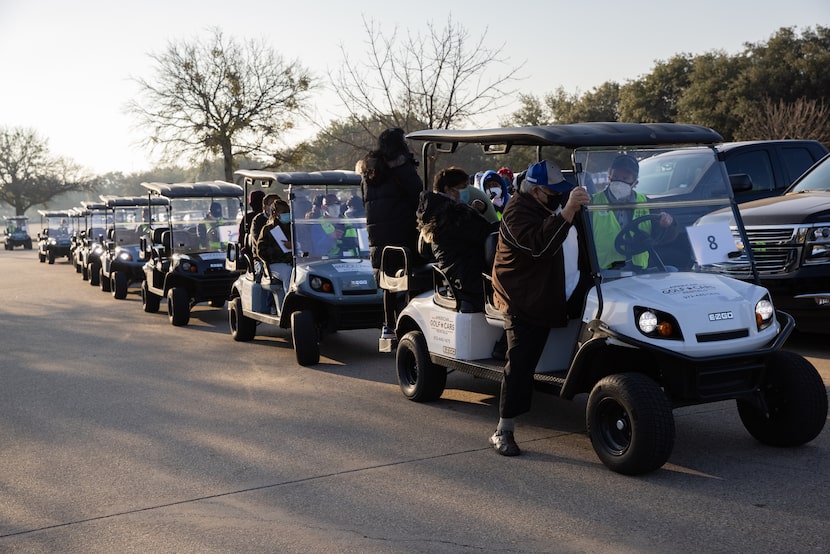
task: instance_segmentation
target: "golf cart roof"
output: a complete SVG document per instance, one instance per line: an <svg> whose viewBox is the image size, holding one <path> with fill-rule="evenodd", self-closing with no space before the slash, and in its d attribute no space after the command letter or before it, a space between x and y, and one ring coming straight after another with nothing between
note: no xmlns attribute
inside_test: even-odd
<svg viewBox="0 0 830 554"><path fill-rule="evenodd" d="M29 220L28 216L23 215L25 216L6 216L3 218L7 221L18 221Z"/></svg>
<svg viewBox="0 0 830 554"><path fill-rule="evenodd" d="M54 217L69 217L73 214L71 210L38 210L38 213L43 217L49 218Z"/></svg>
<svg viewBox="0 0 830 554"><path fill-rule="evenodd" d="M679 144L712 144L723 142L723 137L712 129L698 125L663 123L588 122L584 123L543 126L509 127L478 130L460 130L438 129L416 131L408 134L407 139L439 143L445 145L454 145L460 143L474 143L498 145L557 146L572 148L591 146L613 146Z"/></svg>
<svg viewBox="0 0 830 554"><path fill-rule="evenodd" d="M146 183L141 183L141 186L149 190L152 194L169 198L192 198L241 197L243 194L243 190L240 186L224 181L216 181L189 183L160 183L156 182Z"/></svg>
<svg viewBox="0 0 830 554"><path fill-rule="evenodd" d="M238 180L245 179L246 184L253 184L257 183L266 188L275 182L285 185L334 185L359 186L361 182L361 175L352 171L342 170L335 170L312 172L275 172L260 170L237 170L234 174Z"/></svg>
<svg viewBox="0 0 830 554"><path fill-rule="evenodd" d="M149 200L149 204L155 206L169 205L169 200L163 196L155 196L151 197L143 196L134 196L130 197L122 196L109 196L103 195L99 198L105 203L105 207L113 208L116 207L134 207L147 206Z"/></svg>
<svg viewBox="0 0 830 554"><path fill-rule="evenodd" d="M91 211L92 210L106 210L107 206L105 203L97 201L82 201L81 204L85 210Z"/></svg>

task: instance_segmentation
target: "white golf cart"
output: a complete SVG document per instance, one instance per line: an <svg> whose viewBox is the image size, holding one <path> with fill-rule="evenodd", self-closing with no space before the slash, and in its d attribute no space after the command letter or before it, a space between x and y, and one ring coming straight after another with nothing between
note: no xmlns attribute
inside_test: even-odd
<svg viewBox="0 0 830 554"><path fill-rule="evenodd" d="M278 173L258 170L238 170L235 174L237 182L241 182L246 190L256 184L263 188L280 187L275 192L288 201L290 208L293 269L287 293L277 275L271 275L267 265L251 257L243 264L248 270L233 283L229 305L229 324L232 337L239 342L252 340L260 323L291 329L297 363L308 366L318 363L320 355L319 343L324 333L355 329L380 328L382 321L382 292L377 287L369 258L366 219L360 198L360 175L350 171L338 171ZM341 214L322 213L322 217L307 217L316 200L335 197L343 208L350 204L350 210L341 209ZM236 263L240 256L238 242L236 248L228 251L229 262Z"/></svg>
<svg viewBox="0 0 830 554"><path fill-rule="evenodd" d="M566 327L552 329L534 377L538 387L566 399L588 393L586 425L595 452L607 467L622 474L640 474L660 468L672 453L675 431L672 409L683 406L735 399L743 425L755 439L774 446L797 446L815 439L828 417L826 389L815 368L803 357L780 350L794 326L790 315L776 310L766 288L737 280L720 271L724 260L743 263L747 272L755 272L752 252L738 247L727 225L695 226L694 222L705 213L725 207L731 209L743 244L748 245L725 167L711 145L723 140L716 132L699 126L666 124L593 123L583 124L467 131L431 130L410 133L408 140L422 141L425 162L455 150L460 143L477 143L488 153L505 153L515 146L536 146L538 159L544 159L548 145L569 148L573 171L579 184L601 190L612 159L623 152L641 161L641 180L665 179L667 192L649 200L648 214L634 218L613 238L594 235L595 221L614 210L636 210L643 205L602 203L597 196L583 211L580 226L592 263L593 286L585 296L581 318L570 320ZM464 314L456 308L451 285L436 271L433 289L421 293L408 283L418 270L386 260L407 260L407 252L385 252L380 286L412 297L397 319L396 369L401 390L412 401L430 401L442 396L448 371L456 370L500 381L506 364L490 356L503 331L502 314L493 308L488 274L483 276L488 297L485 312ZM669 243L660 244L649 231L661 212L672 214L678 231ZM691 144L697 145L698 155L683 158L684 163L642 163L658 154L682 149ZM683 183L703 175L710 183L710 194L701 200L683 197ZM596 242L611 239L619 259L600 267L597 255ZM483 248L491 264L498 237L495 233Z"/></svg>

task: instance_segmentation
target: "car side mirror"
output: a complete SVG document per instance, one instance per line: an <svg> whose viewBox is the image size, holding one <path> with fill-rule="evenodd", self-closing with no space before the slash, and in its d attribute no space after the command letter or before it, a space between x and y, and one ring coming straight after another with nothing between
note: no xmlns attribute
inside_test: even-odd
<svg viewBox="0 0 830 554"><path fill-rule="evenodd" d="M746 192L752 190L753 186L752 180L748 174L730 174L729 177L731 186L733 193L737 193Z"/></svg>

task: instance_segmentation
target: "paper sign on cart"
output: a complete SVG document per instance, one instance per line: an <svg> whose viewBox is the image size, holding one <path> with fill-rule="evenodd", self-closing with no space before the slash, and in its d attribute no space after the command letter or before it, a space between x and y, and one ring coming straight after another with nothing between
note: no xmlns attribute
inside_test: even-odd
<svg viewBox="0 0 830 554"><path fill-rule="evenodd" d="M687 227L687 234L697 263L701 265L707 265L724 262L728 260L729 253L736 250L735 240L728 224L726 221L716 223Z"/></svg>

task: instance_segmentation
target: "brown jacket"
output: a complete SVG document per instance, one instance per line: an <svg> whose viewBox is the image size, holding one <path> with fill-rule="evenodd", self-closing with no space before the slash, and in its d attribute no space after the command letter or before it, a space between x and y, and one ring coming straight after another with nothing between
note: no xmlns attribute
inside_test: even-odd
<svg viewBox="0 0 830 554"><path fill-rule="evenodd" d="M565 297L565 277L564 258L561 247L567 236L572 225L560 215L553 215L528 194L519 192L509 201L503 213L492 275L495 305L499 310L532 324L548 327L566 326L569 310L573 316L581 310L585 291L590 283L590 274L581 238L579 254L580 282L572 297L572 306L567 305Z"/></svg>

